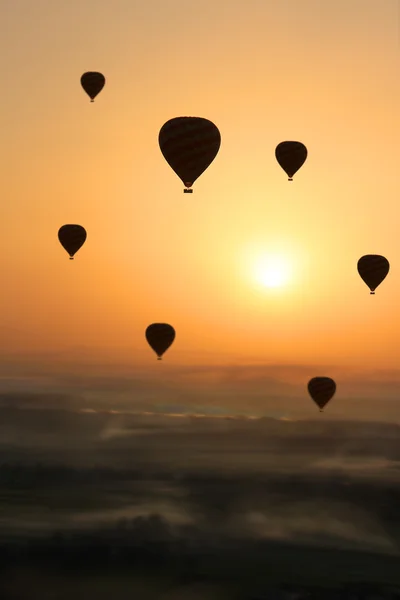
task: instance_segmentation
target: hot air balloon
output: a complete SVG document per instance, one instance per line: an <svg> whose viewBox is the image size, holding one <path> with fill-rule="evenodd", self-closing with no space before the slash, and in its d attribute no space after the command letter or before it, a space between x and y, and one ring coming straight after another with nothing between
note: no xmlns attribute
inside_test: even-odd
<svg viewBox="0 0 400 600"><path fill-rule="evenodd" d="M105 79L104 75L98 72L85 72L81 77L81 84L86 93L88 94L91 99L91 102L94 102L94 98L96 97L103 88L105 84Z"/></svg>
<svg viewBox="0 0 400 600"><path fill-rule="evenodd" d="M297 141L285 141L280 143L279 143L275 150L275 155L279 164L288 176L288 180L292 181L295 173L299 170L306 160L308 154L306 146L302 143Z"/></svg>
<svg viewBox="0 0 400 600"><path fill-rule="evenodd" d="M147 341L152 349L154 350L157 355L159 361L165 352L170 346L173 342L175 338L175 330L171 325L163 323L153 323L147 327L145 334Z"/></svg>
<svg viewBox="0 0 400 600"><path fill-rule="evenodd" d="M179 117L168 120L162 127L159 133L159 145L162 153L167 162L183 182L185 186L184 193L193 193L191 187L195 181L209 166L215 158L219 150L221 142L221 135L215 124L205 118L195 117Z"/></svg>
<svg viewBox="0 0 400 600"><path fill-rule="evenodd" d="M375 294L375 290L385 278L389 271L390 266L388 260L384 257L380 255L365 255L358 260L357 267L358 273L366 284L370 289L370 294Z"/></svg>
<svg viewBox="0 0 400 600"><path fill-rule="evenodd" d="M308 384L308 390L310 395L314 401L318 406L320 408L320 412L323 412L324 407L334 395L336 391L336 384L332 378L326 377L315 377L310 380Z"/></svg>
<svg viewBox="0 0 400 600"><path fill-rule="evenodd" d="M61 227L58 232L58 238L61 244L68 253L70 257L70 260L72 260L76 252L81 248L85 241L87 236L86 230L80 225L72 224L66 224Z"/></svg>

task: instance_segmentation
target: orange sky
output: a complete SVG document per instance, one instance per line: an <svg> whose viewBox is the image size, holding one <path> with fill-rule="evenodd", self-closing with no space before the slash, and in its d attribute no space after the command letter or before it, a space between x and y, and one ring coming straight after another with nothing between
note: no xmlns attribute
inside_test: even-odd
<svg viewBox="0 0 400 600"><path fill-rule="evenodd" d="M396 368L400 357L400 268L398 153L399 113L398 0L279 0L191 0L188 13L188 0L84 0L2 0L0 12L2 206L0 326L2 354L52 352L86 346L94 353L127 363L152 365L155 357L143 339L147 324L164 320L176 328L176 341L164 359L173 365L217 363L332 364ZM209 118L221 129L222 145L216 160L194 185L194 194L184 196L182 183L165 162L158 145L158 131L166 120L183 114ZM283 255L292 265L293 275L287 285L277 289L262 288L254 279L254 265L264 253ZM274 158L275 145L286 138L303 141L310 152L306 163L290 184ZM373 298L356 272L357 259L368 253L384 254L391 263L391 272ZM57 241L57 230L64 223L81 223L88 232L87 241L72 263ZM79 85L81 73L92 70L102 71L108 81L93 105Z"/></svg>

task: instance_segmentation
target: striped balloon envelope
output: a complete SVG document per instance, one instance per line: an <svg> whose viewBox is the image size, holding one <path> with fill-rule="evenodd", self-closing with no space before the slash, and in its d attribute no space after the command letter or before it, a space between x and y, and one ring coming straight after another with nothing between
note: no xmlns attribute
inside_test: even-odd
<svg viewBox="0 0 400 600"><path fill-rule="evenodd" d="M82 246L86 240L87 234L85 229L81 225L71 224L66 224L61 227L58 232L58 238L60 242L63 247L68 253L70 257L70 260L73 260L74 255Z"/></svg>
<svg viewBox="0 0 400 600"><path fill-rule="evenodd" d="M88 94L91 99L91 102L94 102L94 98L98 95L103 88L105 84L105 78L103 74L98 72L85 72L81 77L81 84L86 93Z"/></svg>
<svg viewBox="0 0 400 600"><path fill-rule="evenodd" d="M216 125L207 119L199 117L176 117L166 122L162 127L159 133L159 145L164 158L185 185L184 193L193 193L191 188L195 181L209 166L215 158L219 150L221 142L221 135Z"/></svg>
<svg viewBox="0 0 400 600"><path fill-rule="evenodd" d="M308 386L308 390L311 397L320 409L320 412L322 412L324 407L331 399L334 395L336 391L336 384L332 378L326 377L314 377L309 381Z"/></svg>
<svg viewBox="0 0 400 600"><path fill-rule="evenodd" d="M286 141L279 143L275 150L275 155L279 164L288 176L288 180L292 181L295 173L299 170L306 160L308 153L306 146L303 143L295 141Z"/></svg>
<svg viewBox="0 0 400 600"><path fill-rule="evenodd" d="M147 342L157 355L159 361L165 352L170 346L173 342L175 338L175 332L174 328L170 325L165 323L153 323L147 327L145 334Z"/></svg>
<svg viewBox="0 0 400 600"><path fill-rule="evenodd" d="M380 255L365 255L358 260L357 267L358 273L363 280L370 289L370 294L375 294L375 290L382 282L386 277L390 269L390 265L387 259Z"/></svg>

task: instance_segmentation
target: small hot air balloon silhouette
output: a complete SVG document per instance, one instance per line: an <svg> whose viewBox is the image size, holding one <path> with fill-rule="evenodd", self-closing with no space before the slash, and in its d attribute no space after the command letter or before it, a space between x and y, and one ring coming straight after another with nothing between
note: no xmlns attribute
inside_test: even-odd
<svg viewBox="0 0 400 600"><path fill-rule="evenodd" d="M103 74L98 72L85 72L81 77L81 84L86 93L88 94L91 99L91 102L94 102L94 98L98 95L103 88L105 84L105 78Z"/></svg>
<svg viewBox="0 0 400 600"><path fill-rule="evenodd" d="M326 377L314 377L309 381L308 386L308 391L311 397L318 406L320 408L320 412L323 412L324 407L334 395L336 391L336 384L332 378Z"/></svg>
<svg viewBox="0 0 400 600"><path fill-rule="evenodd" d="M85 241L87 236L86 230L81 225L71 224L66 224L61 227L58 232L58 238L60 242L63 247L68 253L70 257L70 260L72 260L76 252L81 248Z"/></svg>
<svg viewBox="0 0 400 600"><path fill-rule="evenodd" d="M288 180L292 181L295 173L299 170L306 160L308 153L306 146L302 143L297 141L285 141L278 144L275 150L275 155L279 164L288 176Z"/></svg>
<svg viewBox="0 0 400 600"><path fill-rule="evenodd" d="M375 294L375 290L382 282L386 277L390 269L390 265L387 259L380 255L365 255L358 260L357 267L358 273L366 284L370 289L370 294Z"/></svg>
<svg viewBox="0 0 400 600"><path fill-rule="evenodd" d="M193 193L191 187L195 181L209 166L215 158L219 150L221 142L221 135L216 125L207 119L199 117L176 117L166 122L159 131L159 146L166 161L179 177L185 185L184 193Z"/></svg>
<svg viewBox="0 0 400 600"><path fill-rule="evenodd" d="M159 361L165 352L170 346L173 342L175 338L175 330L171 325L163 323L153 323L147 327L145 334L148 343L157 355Z"/></svg>

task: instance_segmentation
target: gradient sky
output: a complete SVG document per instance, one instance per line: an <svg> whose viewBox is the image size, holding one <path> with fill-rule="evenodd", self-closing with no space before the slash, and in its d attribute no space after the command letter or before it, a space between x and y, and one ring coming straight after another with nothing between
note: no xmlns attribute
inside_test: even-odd
<svg viewBox="0 0 400 600"><path fill-rule="evenodd" d="M398 234L399 38L399 8L397 0L279 0L149 0L142 2L127 0L2 0L0 4L1 128L1 193L3 200L0 264L3 285L0 301L1 376L18 378L41 375L56 356L71 375L83 360L98 362L97 374L117 375L118 364L160 379L169 369L235 366L248 368L248 379L271 410L275 407L268 385L250 369L273 365L279 381L279 367L300 366L305 372L291 379L301 389L312 375L339 376L346 368L375 373L390 368L392 409L383 414L394 419L393 398L399 388L400 330L400 239ZM210 118L221 130L222 144L216 160L195 184L193 195L183 195L183 185L165 161L158 146L158 132L166 120L183 114ZM309 158L290 185L275 159L274 147L284 139L302 140L308 147ZM357 273L357 259L370 252L385 255L392 270L373 298ZM284 257L293 272L286 285L272 290L256 281L255 268L264 255ZM147 324L160 321L172 323L178 335L163 363L157 363L143 336ZM72 263L56 238L63 223L81 223L88 231L87 241ZM102 71L108 81L93 105L80 86L81 73L92 70ZM338 383L337 414L346 415L345 397L356 393ZM378 391L369 415L383 416ZM245 391L233 408L237 413L246 407ZM305 398L303 407L308 416L316 408ZM227 395L235 388L235 379L224 373L230 386ZM21 365L10 371L12 361Z"/></svg>

